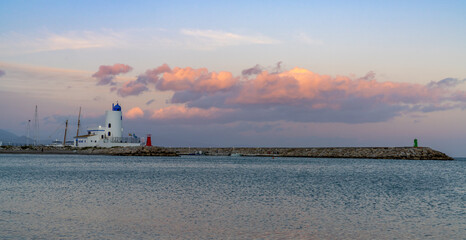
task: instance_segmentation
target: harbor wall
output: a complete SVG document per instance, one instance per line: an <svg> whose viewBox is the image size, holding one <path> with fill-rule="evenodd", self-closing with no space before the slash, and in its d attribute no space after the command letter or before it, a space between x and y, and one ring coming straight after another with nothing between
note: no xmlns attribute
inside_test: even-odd
<svg viewBox="0 0 466 240"><path fill-rule="evenodd" d="M243 156L262 156L285 157L299 157L322 158L362 158L385 159L406 159L429 160L452 160L454 159L445 154L427 147L344 147L334 147L312 148L189 148L183 147L185 148L170 148L175 152L181 155L188 154L197 154L201 153L205 155L222 156L227 156L233 154L240 154Z"/></svg>
<svg viewBox="0 0 466 240"><path fill-rule="evenodd" d="M35 154L72 154L95 155L111 155L134 156L167 156L190 155L199 154L213 156L228 156L232 155L251 156L288 157L330 158L359 158L382 159L402 159L425 160L452 160L454 159L445 154L427 147L341 147L319 148L245 148L200 148L182 147L176 148L158 147L154 146L150 147L143 146L133 147L123 147L101 148L91 147L81 148L41 146L24 146L20 147L10 146L1 146L0 153Z"/></svg>

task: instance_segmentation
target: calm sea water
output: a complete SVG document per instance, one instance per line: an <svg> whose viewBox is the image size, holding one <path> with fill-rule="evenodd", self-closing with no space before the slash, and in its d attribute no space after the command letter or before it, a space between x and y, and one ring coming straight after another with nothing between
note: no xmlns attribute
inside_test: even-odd
<svg viewBox="0 0 466 240"><path fill-rule="evenodd" d="M0 239L285 239L466 239L466 161L406 161L400 160L273 158L188 156L182 157L131 157L52 155L0 155Z"/></svg>

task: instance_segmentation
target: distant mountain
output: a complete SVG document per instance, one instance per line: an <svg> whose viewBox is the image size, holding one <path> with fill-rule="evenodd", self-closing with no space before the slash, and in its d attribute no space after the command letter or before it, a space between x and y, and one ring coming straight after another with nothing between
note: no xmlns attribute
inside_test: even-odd
<svg viewBox="0 0 466 240"><path fill-rule="evenodd" d="M18 137L18 136L12 133L2 129L0 129L0 140L7 140L11 141L17 139Z"/></svg>
<svg viewBox="0 0 466 240"><path fill-rule="evenodd" d="M29 139L26 136L18 136L8 131L1 129L0 130L0 141L3 142L3 145L14 144L14 145L21 144L25 144L29 141L29 143L32 143L33 141L30 137Z"/></svg>

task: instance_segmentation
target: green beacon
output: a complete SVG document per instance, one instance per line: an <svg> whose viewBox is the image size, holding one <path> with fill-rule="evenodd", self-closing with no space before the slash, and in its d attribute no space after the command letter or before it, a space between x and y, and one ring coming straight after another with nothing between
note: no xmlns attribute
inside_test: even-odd
<svg viewBox="0 0 466 240"><path fill-rule="evenodd" d="M414 147L417 148L418 146L418 140L416 139L414 139Z"/></svg>

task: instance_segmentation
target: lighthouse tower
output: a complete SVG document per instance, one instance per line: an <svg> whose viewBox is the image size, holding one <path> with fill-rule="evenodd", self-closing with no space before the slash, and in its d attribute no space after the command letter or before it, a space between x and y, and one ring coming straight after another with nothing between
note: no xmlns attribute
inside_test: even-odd
<svg viewBox="0 0 466 240"><path fill-rule="evenodd" d="M117 101L117 104L112 104L112 110L110 111L106 111L105 132L105 136L108 138L121 138L123 130L122 125L122 115L121 106L120 106Z"/></svg>
<svg viewBox="0 0 466 240"><path fill-rule="evenodd" d="M121 107L117 101L116 105L112 103L112 111L106 111L106 115L105 126L92 127L87 129L87 135L75 136L75 147L125 147L140 146L141 142L139 138L134 135L129 137L123 137L122 118L122 114Z"/></svg>

